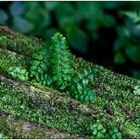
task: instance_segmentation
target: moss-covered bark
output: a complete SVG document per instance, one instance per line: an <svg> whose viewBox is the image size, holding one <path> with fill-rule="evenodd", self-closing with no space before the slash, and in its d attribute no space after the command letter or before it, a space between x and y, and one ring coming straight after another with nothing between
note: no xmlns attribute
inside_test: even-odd
<svg viewBox="0 0 140 140"><path fill-rule="evenodd" d="M86 135L86 124L93 122L96 120L98 120L107 126L111 126L114 125L118 127L122 130L123 137L140 138L140 118L139 120L140 112L140 108L139 104L140 100L140 96L133 94L133 88L140 85L140 81L123 75L112 72L112 71L97 65L87 62L82 59L73 57L75 69L77 73L89 66L93 68L95 72L95 75L90 87L97 92L97 98L90 103L82 104L74 100L67 96L63 93L60 93L50 88L44 87L37 85L32 84L28 81L25 83L14 80L14 81L3 76L2 76L4 72L7 76L8 67L15 65L24 67L28 69L28 62L32 53L44 43L38 43L40 42L22 35L13 32L4 27L0 27L0 35L1 39L0 44L0 72L1 89L0 89L3 93L1 100L2 102L2 97L4 97L4 92L9 91L13 92L12 100L19 93L21 99L26 103L25 107L31 110L30 116L25 113L20 107L18 109L24 112L24 116L18 112L14 105L9 104L9 110L5 103L1 102L4 107L3 109L1 106L0 110L7 113L12 114L12 111L22 118L31 121L42 124L42 125L46 124L51 127L57 128L66 132L72 133L73 134ZM48 116L47 120L45 118L47 115L43 112L39 113L42 114L40 121L38 117L33 117L35 112L40 111L40 105L46 103L44 102L50 103L56 111L54 116ZM39 99L41 102L37 108L33 110L29 108L30 104L29 100L30 95ZM109 109L113 112L107 112L106 109ZM29 97L29 98L23 98L25 96Z"/></svg>
<svg viewBox="0 0 140 140"><path fill-rule="evenodd" d="M9 68L11 67L15 67L13 66L17 67L21 67L27 69L27 65L26 65L24 56L16 54L17 53L13 52L3 49L0 48L0 72L7 73Z"/></svg>
<svg viewBox="0 0 140 140"><path fill-rule="evenodd" d="M0 47L6 49L16 52L17 52L22 55L26 56L30 56L36 49L40 48L43 43L41 40L30 38L27 37L18 33L14 32L8 28L3 26L0 26Z"/></svg>
<svg viewBox="0 0 140 140"><path fill-rule="evenodd" d="M40 90L40 89L30 84L26 84L8 79L2 76L0 76L1 86L0 84L1 89L0 106L0 108L1 112L8 113L8 114L17 115L17 116L29 121L32 121L39 124L44 125L48 125L49 127L56 128L60 130L68 132L72 134L76 134L85 135L86 131L85 132L87 124L91 123L89 122L94 122L96 113L93 109L86 106L70 98L63 96L57 92L49 90L50 89ZM91 115L88 117L86 116Z"/></svg>
<svg viewBox="0 0 140 140"><path fill-rule="evenodd" d="M44 127L39 124L37 124L27 121L24 120L19 118L18 116L5 114L1 114L0 117L1 117L0 124L0 130L3 130L3 133L9 137L6 138L27 139L41 139L39 138L46 139L63 138L80 138L76 135L69 135L71 134L61 132L56 129L53 129L49 127L45 126Z"/></svg>

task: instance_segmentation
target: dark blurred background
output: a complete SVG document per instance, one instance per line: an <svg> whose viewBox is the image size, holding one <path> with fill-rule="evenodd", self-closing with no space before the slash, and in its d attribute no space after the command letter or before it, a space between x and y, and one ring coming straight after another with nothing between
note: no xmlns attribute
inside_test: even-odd
<svg viewBox="0 0 140 140"><path fill-rule="evenodd" d="M49 41L51 36L58 31L62 32L67 38L72 53L78 56L82 57L87 60L98 64L117 72L134 77L140 80L140 11L140 2L126 2L120 1L106 2L108 1L100 2L60 2L54 1L56 2L0 2L0 24L9 26L11 28L19 32L26 34L30 36L35 36L43 39Z"/></svg>

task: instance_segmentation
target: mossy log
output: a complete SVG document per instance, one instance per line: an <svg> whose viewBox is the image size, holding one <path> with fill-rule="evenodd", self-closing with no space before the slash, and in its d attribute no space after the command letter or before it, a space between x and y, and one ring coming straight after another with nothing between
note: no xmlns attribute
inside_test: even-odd
<svg viewBox="0 0 140 140"><path fill-rule="evenodd" d="M60 139L69 138L81 138L76 135L69 135L71 134L61 132L56 129L53 129L49 127L45 126L43 127L39 124L37 124L27 121L16 116L14 115L2 114L0 115L1 119L0 121L1 129L9 136L6 138L12 138L17 139L15 138L26 139L41 139L39 138L46 139L51 139L62 138Z"/></svg>
<svg viewBox="0 0 140 140"><path fill-rule="evenodd" d="M140 86L140 81L111 71L95 64L90 63L80 58L75 58L73 55L75 69L79 72L83 69L89 66L93 68L95 75L93 80L90 86L96 93L97 97L92 102L88 103L81 103L71 98L66 94L55 90L48 87L44 87L37 84L32 83L28 81L23 82L18 79L13 79L8 73L9 67L14 66L20 66L27 69L29 68L29 60L31 59L31 55L37 48L41 47L45 43L38 39L30 38L10 30L6 27L0 26L0 91L1 95L0 100L0 112L6 116L13 115L26 122L25 121L39 125L35 127L39 133L34 133L26 134L22 132L19 126L13 130L10 125L10 122L6 123L5 127L11 132L10 136L18 138L50 138L52 133L53 129L57 129L55 133L58 133L57 138L74 138L81 137L85 138L89 136L88 135L87 128L88 124L93 123L98 120L107 126L117 126L121 131L123 135L123 138L140 138L140 96L134 95L133 90L135 86ZM49 126L51 128L46 135L43 130L48 129ZM40 135L40 129L43 132ZM17 133L13 133L14 130ZM20 130L20 135L19 132L19 128Z"/></svg>

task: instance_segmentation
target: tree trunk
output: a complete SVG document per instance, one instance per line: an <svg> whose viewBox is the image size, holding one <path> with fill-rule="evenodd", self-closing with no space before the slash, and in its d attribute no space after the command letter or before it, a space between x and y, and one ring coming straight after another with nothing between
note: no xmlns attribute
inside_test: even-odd
<svg viewBox="0 0 140 140"><path fill-rule="evenodd" d="M14 66L20 66L24 68L28 69L29 65L29 61L33 52L44 44L41 40L37 39L30 38L15 32L11 30L6 27L0 26L0 90L1 94L0 99L0 106L1 118L0 123L5 122L5 127L0 126L0 128L12 138L76 138L80 137L84 138L88 137L88 133L87 128L89 124L93 123L98 120L105 125L110 126L116 126L120 129L122 133L124 138L140 138L139 118L140 114L139 105L140 100L140 96L134 95L133 91L134 87L140 85L140 81L120 74L115 73L101 66L87 62L80 58L75 58L73 55L74 61L74 66L79 72L83 69L89 67L93 68L95 75L91 86L97 95L96 99L89 103L81 103L71 98L65 94L50 88L41 86L28 81L23 82L18 79L13 79L8 73L9 67ZM9 115L16 117L12 121L9 119ZM12 122L15 124L12 126Z"/></svg>

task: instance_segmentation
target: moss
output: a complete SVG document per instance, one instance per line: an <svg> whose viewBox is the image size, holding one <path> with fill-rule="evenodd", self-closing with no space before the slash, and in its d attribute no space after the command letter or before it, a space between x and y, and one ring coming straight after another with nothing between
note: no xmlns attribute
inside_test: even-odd
<svg viewBox="0 0 140 140"><path fill-rule="evenodd" d="M46 122L52 127L55 127L61 129L66 130L70 132L77 133L78 128L77 127L78 124L74 121L77 121L82 120L78 117L80 116L84 116L88 117L89 120L92 119L93 119L92 114L93 109L90 110L86 112L84 107L82 106L77 108L77 105L75 104L72 106L70 105L68 100L64 100L63 98L60 98L60 95L55 97L56 93L54 96L52 92L52 96L50 96L50 98L45 99L44 103L49 103L53 108L55 111L57 107L58 108L59 108L58 112L52 117L54 117L53 119L49 119L50 122ZM94 113L95 118L104 124L108 126L113 126L111 125L117 126L123 130L127 127L126 121L130 120L129 119L127 116L127 114L120 108L122 104L122 102L115 101L109 102L105 102L105 95L101 98L97 98L96 102L92 102L95 109L97 110L96 113ZM114 113L113 115L108 114L103 110L107 107L111 107L113 109ZM26 116L30 121L30 119L33 121L38 122L42 124L44 124L45 123L41 120L35 119L32 120L32 117L30 118ZM33 97L33 93L36 92L42 91L43 90L38 90L34 88L32 88L32 95ZM92 121L89 121L85 120L85 122L80 122L82 127L88 122L90 123ZM40 96L41 94L41 93L37 96L35 96L36 99L37 97L39 101L41 101L40 97L45 98L44 97L46 96ZM28 103L29 101L22 99L23 101ZM13 85L7 81L11 86L12 87L14 87L14 85ZM129 124L130 125L134 123L132 120ZM124 131L128 133L125 133L130 135L129 131ZM58 124L58 121L61 120L61 124ZM73 131L70 127L75 128ZM27 94L31 92L27 90ZM138 126L134 126L138 129L137 130L139 129ZM18 84L19 83L15 83L15 85L19 85ZM82 129L84 130L87 128L85 127ZM29 89L25 87L24 87L24 89ZM23 85L20 85L19 86L23 87ZM68 121L72 121L73 123L72 123ZM137 135L137 139L138 137L140 135ZM14 91L12 92L14 92L13 94L16 92ZM38 112L37 110L34 112ZM76 132L75 131L75 129L77 129ZM7 89L6 92L8 92ZM52 124L52 125L50 124L51 122ZM73 125L74 122L75 125ZM69 116L66 115L68 114Z"/></svg>
<svg viewBox="0 0 140 140"><path fill-rule="evenodd" d="M36 49L41 47L42 46L41 42L38 41L31 38L29 38L20 34L17 34L16 37L8 36L1 34L0 35L0 44L1 48L10 50L26 56L30 56Z"/></svg>
<svg viewBox="0 0 140 140"><path fill-rule="evenodd" d="M3 85L1 85L0 110L3 112L19 116L24 119L45 125L47 124L48 126L74 134L79 134L84 135L86 128L87 124L93 121L93 118L87 117L86 114L83 113L79 111L70 110L68 105L67 104L62 102L63 101L59 101L59 103L52 99L48 101L46 100L40 99L40 97L33 98L29 93L18 93L12 89L10 88L8 88ZM45 108L44 110L44 105L49 105L51 108L51 113L47 107L47 109Z"/></svg>
<svg viewBox="0 0 140 140"><path fill-rule="evenodd" d="M12 67L16 66L14 67L18 67L25 68L26 70L27 66L28 65L26 65L24 57L20 55L17 55L16 53L2 49L0 49L0 70L5 73L7 73L9 68L12 66Z"/></svg>
<svg viewBox="0 0 140 140"><path fill-rule="evenodd" d="M71 135L67 133L63 133L57 130L49 128L50 127L44 126L46 127L41 127L40 125L29 122L26 121L17 117L17 116L5 114L1 114L0 117L1 117L0 124L0 129L2 129L4 133L5 135L6 133L7 138L14 138L19 139L17 138L24 139L34 139L38 138L38 139L42 138L46 139L51 138L55 138L54 134L55 136L57 133L57 138L69 138L78 137L75 135Z"/></svg>
<svg viewBox="0 0 140 140"><path fill-rule="evenodd" d="M131 137L136 138L140 138L140 128L137 127L136 124L128 121L127 120L125 125L124 126L124 130L123 128L124 133L129 134Z"/></svg>

